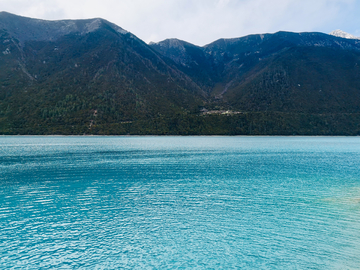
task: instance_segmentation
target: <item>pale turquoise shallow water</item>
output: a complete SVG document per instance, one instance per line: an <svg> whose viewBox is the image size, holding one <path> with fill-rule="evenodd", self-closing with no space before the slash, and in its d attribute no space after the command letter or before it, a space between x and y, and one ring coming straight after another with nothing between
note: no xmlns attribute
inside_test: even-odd
<svg viewBox="0 0 360 270"><path fill-rule="evenodd" d="M356 137L99 137L4 137L0 138L0 268L5 269L119 269L343 269L360 269L360 138Z"/></svg>

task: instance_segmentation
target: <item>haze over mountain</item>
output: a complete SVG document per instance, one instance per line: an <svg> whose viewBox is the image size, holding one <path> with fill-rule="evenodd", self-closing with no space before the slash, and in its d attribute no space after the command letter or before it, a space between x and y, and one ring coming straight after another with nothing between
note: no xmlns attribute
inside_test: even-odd
<svg viewBox="0 0 360 270"><path fill-rule="evenodd" d="M146 44L131 33L103 19L48 21L32 19L0 12L0 133L5 134L207 134L299 134L360 135L360 40L335 36L340 34L278 32L274 34L262 34L230 39L220 39L202 47L176 39L171 39L156 43Z"/></svg>

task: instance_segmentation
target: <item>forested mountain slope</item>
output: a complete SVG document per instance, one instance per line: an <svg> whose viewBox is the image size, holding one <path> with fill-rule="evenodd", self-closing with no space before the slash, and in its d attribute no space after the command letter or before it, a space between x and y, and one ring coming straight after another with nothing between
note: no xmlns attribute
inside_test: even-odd
<svg viewBox="0 0 360 270"><path fill-rule="evenodd" d="M343 38L319 33L299 33L279 32L274 34L254 35L233 39L221 39L202 47L175 38L148 45L129 32L103 19L48 21L32 19L1 12L0 17L0 134L208 134L333 135L360 135L360 40Z"/></svg>

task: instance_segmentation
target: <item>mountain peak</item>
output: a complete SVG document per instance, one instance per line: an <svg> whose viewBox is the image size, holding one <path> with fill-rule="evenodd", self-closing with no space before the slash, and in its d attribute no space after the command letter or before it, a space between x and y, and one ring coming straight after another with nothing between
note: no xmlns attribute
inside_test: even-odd
<svg viewBox="0 0 360 270"><path fill-rule="evenodd" d="M81 20L57 20L53 21L47 20L36 19L20 16L5 12L0 12L0 29L4 29L20 41L23 42L30 40L43 41L53 41L65 35L76 33L84 34L95 31L105 24L108 25L120 34L125 34L129 32L116 25L100 18Z"/></svg>
<svg viewBox="0 0 360 270"><path fill-rule="evenodd" d="M192 45L192 44L186 42L175 38L170 38L156 43L152 42L148 45L153 45L163 47L179 49L183 49L185 44Z"/></svg>
<svg viewBox="0 0 360 270"><path fill-rule="evenodd" d="M350 39L360 39L360 38L343 31L339 29L334 31L328 34L330 35L343 38Z"/></svg>

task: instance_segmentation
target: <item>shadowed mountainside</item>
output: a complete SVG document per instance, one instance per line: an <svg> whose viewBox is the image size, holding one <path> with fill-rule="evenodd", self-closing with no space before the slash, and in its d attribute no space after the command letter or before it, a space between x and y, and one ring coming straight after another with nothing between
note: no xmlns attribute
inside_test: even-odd
<svg viewBox="0 0 360 270"><path fill-rule="evenodd" d="M251 134L360 135L360 40L342 38L320 33L299 33L279 32L274 34L254 35L233 39L221 39L202 47L175 39L171 39L148 45L132 34L103 19L48 21L32 19L1 12L0 17L0 134L231 134Z"/></svg>

